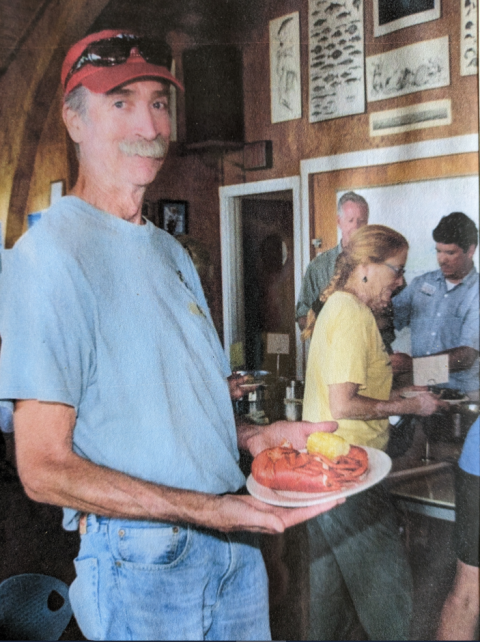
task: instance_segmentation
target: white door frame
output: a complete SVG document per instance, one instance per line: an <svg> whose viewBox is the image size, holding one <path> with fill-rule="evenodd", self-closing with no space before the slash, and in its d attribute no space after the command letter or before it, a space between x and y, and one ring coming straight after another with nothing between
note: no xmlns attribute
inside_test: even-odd
<svg viewBox="0 0 480 642"><path fill-rule="evenodd" d="M303 274L309 261L309 256L306 264L302 247L302 239L305 235L303 228L305 218L301 213L300 176L292 176L283 178L219 187L220 209L220 226L221 242L224 348L228 359L230 359L230 348L233 343L245 341L244 312L242 226L241 203L242 198L260 194L291 190L293 207L294 284L295 302L298 298ZM300 379L303 375L303 348L297 326L295 335L296 359L296 376ZM307 216L307 237L309 234L309 225Z"/></svg>

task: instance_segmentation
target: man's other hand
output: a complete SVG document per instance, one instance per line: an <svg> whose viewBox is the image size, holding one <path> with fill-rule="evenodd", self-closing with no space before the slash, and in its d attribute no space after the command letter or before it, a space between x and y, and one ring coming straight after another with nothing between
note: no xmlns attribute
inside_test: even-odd
<svg viewBox="0 0 480 642"><path fill-rule="evenodd" d="M305 448L308 435L314 432L334 432L338 427L338 423L334 421L318 422L298 421L300 422L278 421L274 423L260 428L250 427L251 433L245 435L246 439L243 442L243 446L247 448L254 457L265 449L277 446L281 444L283 440L287 440L291 443L293 448L300 450Z"/></svg>

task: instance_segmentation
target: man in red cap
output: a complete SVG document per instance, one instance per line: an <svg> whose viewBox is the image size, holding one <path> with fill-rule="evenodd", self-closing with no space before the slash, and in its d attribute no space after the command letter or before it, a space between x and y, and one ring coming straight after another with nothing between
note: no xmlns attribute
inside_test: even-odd
<svg viewBox="0 0 480 642"><path fill-rule="evenodd" d="M240 492L246 482L238 464L240 447L254 454L287 438L298 448L304 447L307 434L323 427L316 424L279 422L268 427L235 426L228 382L230 371L213 325L196 270L186 252L174 238L141 218L143 194L163 164L170 139L169 86L182 87L170 72L171 54L166 44L129 33L111 30L89 35L71 48L61 70L65 96L63 118L79 155L79 176L72 193L55 204L3 259L0 333L3 341L0 365L0 399L13 400L19 474L30 498L64 507L64 527L81 531L81 544L70 594L76 619L87 639L190 639L267 639L269 635L267 579L255 532L277 533L334 506L334 502L307 508L275 508ZM233 397L239 388L231 385Z"/></svg>

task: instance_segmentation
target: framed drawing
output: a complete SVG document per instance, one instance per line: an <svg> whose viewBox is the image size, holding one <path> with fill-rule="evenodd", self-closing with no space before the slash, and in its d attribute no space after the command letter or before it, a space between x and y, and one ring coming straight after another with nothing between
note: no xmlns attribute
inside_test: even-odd
<svg viewBox="0 0 480 642"><path fill-rule="evenodd" d="M316 0L309 0L309 122L316 122L365 112L364 55L364 39L363 0L346 0L342 3Z"/></svg>
<svg viewBox="0 0 480 642"><path fill-rule="evenodd" d="M476 0L460 0L461 4L461 27L460 50L460 72L462 76L469 75L474 75L478 73L478 43L477 39L478 33L478 8Z"/></svg>
<svg viewBox="0 0 480 642"><path fill-rule="evenodd" d="M368 57L366 61L367 87L367 98L369 102L395 97L428 89L446 86L450 85L449 54L449 44L448 35L440 38L420 42L409 45L380 54Z"/></svg>
<svg viewBox="0 0 480 642"><path fill-rule="evenodd" d="M159 218L160 227L169 233L175 236L181 234L186 234L188 231L188 201L172 200L165 200L160 201Z"/></svg>
<svg viewBox="0 0 480 642"><path fill-rule="evenodd" d="M390 135L417 129L447 125L452 124L451 99L443 99L445 100L432 101L395 109L371 113L369 118L370 126L370 136Z"/></svg>
<svg viewBox="0 0 480 642"><path fill-rule="evenodd" d="M373 0L374 18L374 36L380 36L403 28L433 20L438 19L441 11L440 0Z"/></svg>
<svg viewBox="0 0 480 642"><path fill-rule="evenodd" d="M301 89L299 12L295 12L270 21L269 25L270 59L271 107L271 122L275 123L301 118Z"/></svg>

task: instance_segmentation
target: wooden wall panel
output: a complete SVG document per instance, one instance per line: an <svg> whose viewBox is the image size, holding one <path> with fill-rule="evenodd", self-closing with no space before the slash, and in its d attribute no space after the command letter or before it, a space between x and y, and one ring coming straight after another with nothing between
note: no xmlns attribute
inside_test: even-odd
<svg viewBox="0 0 480 642"><path fill-rule="evenodd" d="M311 217L312 224L311 233L312 237L319 237L324 233L325 227L332 224L332 215L336 210L336 195L337 191L367 187L390 185L448 177L478 175L478 155L471 153L437 157L377 166L354 168L316 174L310 178L312 196Z"/></svg>
<svg viewBox="0 0 480 642"><path fill-rule="evenodd" d="M310 124L308 118L308 0L265 0L265 23L254 29L244 45L244 94L246 142L267 139L273 140L273 169L247 173L246 180L253 181L299 174L299 160L368 149L413 143L420 141L478 132L478 84L476 76L460 76L459 44L460 38L460 0L442 0L442 14L440 19L400 30L377 38L373 37L373 0L365 0L365 55L369 56L421 41L448 35L450 40L451 85L447 87L423 91L367 104L366 113ZM300 11L303 115L301 119L274 124L270 123L270 86L268 21L294 11ZM391 135L369 138L369 113L445 98L452 99L452 125L429 128ZM231 163L226 163L226 184L237 183L244 179L232 162L241 162L240 155L230 154Z"/></svg>

